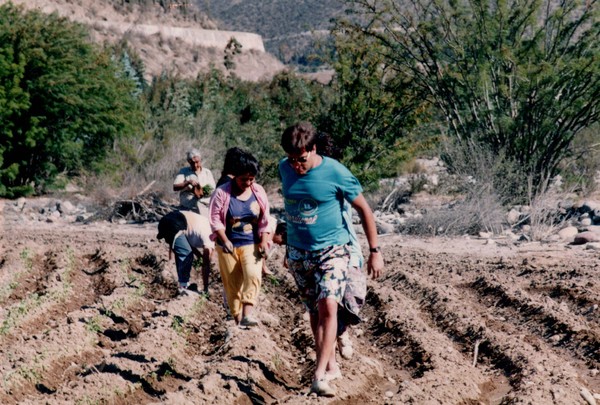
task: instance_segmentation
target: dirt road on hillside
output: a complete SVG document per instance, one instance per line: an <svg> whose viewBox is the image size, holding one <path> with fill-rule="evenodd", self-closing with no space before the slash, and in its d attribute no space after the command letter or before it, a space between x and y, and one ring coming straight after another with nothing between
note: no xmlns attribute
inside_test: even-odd
<svg viewBox="0 0 600 405"><path fill-rule="evenodd" d="M350 360L341 360L343 378L332 383L339 393L335 399L306 397L314 361L312 337L290 276L281 265L281 248L269 262L276 275L264 280L257 314L262 326L249 330L238 329L225 319L217 272L214 268L210 300L176 295L174 262L169 262L165 246L156 242L156 224L139 225L42 223L10 216L4 211L0 241L0 403L95 404L275 404L489 404L512 403L555 404L589 404L600 399L600 260L597 252L577 246L521 244L500 240L493 244L478 239L420 240L397 235L381 237L387 269L383 278L370 284L364 324L352 331L356 355Z"/></svg>

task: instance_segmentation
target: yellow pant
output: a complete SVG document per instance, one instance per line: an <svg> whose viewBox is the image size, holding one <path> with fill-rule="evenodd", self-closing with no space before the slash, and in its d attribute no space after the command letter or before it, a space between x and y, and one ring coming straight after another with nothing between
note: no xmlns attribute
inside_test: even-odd
<svg viewBox="0 0 600 405"><path fill-rule="evenodd" d="M236 317L242 313L242 308L243 304L255 304L261 286L262 266L263 260L258 251L258 245L248 245L235 248L232 254L225 253L221 247L217 246L219 266L227 300L232 317Z"/></svg>

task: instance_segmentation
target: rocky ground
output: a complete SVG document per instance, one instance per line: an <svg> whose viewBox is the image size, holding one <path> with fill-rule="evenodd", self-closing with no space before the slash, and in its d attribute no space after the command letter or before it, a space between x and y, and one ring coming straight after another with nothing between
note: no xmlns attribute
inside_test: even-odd
<svg viewBox="0 0 600 405"><path fill-rule="evenodd" d="M275 275L265 279L257 310L261 325L255 329L241 330L227 321L222 307L218 271L214 266L209 299L177 295L174 263L169 261L166 246L156 240L156 223L134 224L87 220L91 213L66 215L28 211L33 201L0 201L0 403L150 404L155 403L184 404L307 404L413 404L593 404L600 400L600 259L596 250L557 241L546 244L502 238L489 243L489 238L420 239L394 234L380 236L387 268L383 278L370 282L363 324L351 331L356 353L351 360L340 359L343 377L332 384L339 394L333 400L307 396L314 356L312 337L290 276L282 266L282 249L269 260Z"/></svg>

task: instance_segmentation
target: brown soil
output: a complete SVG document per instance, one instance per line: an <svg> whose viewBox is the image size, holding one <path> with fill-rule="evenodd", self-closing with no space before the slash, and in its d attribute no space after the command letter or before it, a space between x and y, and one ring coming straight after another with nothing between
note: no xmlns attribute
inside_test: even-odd
<svg viewBox="0 0 600 405"><path fill-rule="evenodd" d="M344 377L332 383L339 393L333 400L306 396L314 360L312 337L290 276L281 265L282 249L269 261L275 276L265 280L257 311L262 326L249 330L238 329L225 319L217 268L214 272L208 302L195 296L176 297L174 262L168 260L166 246L156 241L156 224L122 225L100 222L88 224L34 222L5 209L0 200L2 227L0 238L0 404L32 403L189 404L275 404L329 403L334 404L489 404L512 403L553 404L588 404L582 395L600 395L600 316L600 261L597 252L578 246L502 243L490 244L478 239L416 239L398 235L381 237L386 263L386 275L370 284L363 324L352 331L356 355L350 360L340 360Z"/></svg>

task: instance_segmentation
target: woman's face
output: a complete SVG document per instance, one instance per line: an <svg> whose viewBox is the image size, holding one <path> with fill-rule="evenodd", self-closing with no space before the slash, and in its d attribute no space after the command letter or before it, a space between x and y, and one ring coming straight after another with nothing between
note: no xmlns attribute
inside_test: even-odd
<svg viewBox="0 0 600 405"><path fill-rule="evenodd" d="M234 177L234 181L235 181L237 187L241 190L245 190L251 186L255 179L254 175L250 173L245 174Z"/></svg>

